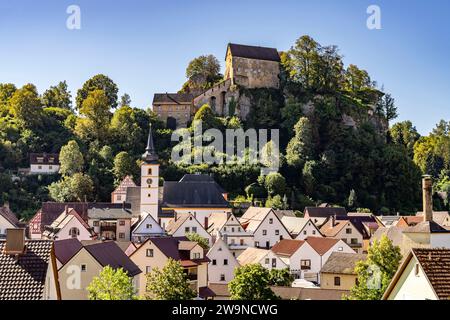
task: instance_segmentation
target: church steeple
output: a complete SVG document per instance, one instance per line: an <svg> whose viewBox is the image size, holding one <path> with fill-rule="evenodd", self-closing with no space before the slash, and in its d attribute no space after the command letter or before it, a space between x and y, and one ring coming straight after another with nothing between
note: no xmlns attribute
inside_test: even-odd
<svg viewBox="0 0 450 320"><path fill-rule="evenodd" d="M150 164L159 162L158 161L158 157L155 150L152 133L152 126L150 122L149 127L149 131L147 145L145 152L142 156L142 158L144 162Z"/></svg>

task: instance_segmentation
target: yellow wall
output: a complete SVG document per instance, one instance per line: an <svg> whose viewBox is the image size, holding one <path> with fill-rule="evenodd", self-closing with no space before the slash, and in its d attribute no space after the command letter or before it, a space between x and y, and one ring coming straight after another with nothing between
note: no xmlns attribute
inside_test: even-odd
<svg viewBox="0 0 450 320"><path fill-rule="evenodd" d="M83 248L68 262L58 271L61 290L61 296L62 300L88 300L88 292L86 289L96 275L98 276L103 267ZM81 264L86 264L86 271L78 273L80 276L80 285L78 289L72 287L73 281L77 275L77 271L77 270L81 270Z"/></svg>
<svg viewBox="0 0 450 320"><path fill-rule="evenodd" d="M356 275L340 274L325 273L321 273L321 281L320 285L322 289L329 289L350 290L355 284L355 280L356 282L357 277ZM340 286L335 286L334 283L334 278L336 277L340 277Z"/></svg>

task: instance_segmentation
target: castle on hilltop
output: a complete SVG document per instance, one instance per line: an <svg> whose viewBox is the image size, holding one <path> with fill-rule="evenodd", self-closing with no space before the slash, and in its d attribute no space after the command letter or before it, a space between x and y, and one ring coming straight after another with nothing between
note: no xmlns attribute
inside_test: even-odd
<svg viewBox="0 0 450 320"><path fill-rule="evenodd" d="M205 104L209 104L216 114L220 116L229 116L236 115L242 119L246 118L250 110L250 99L242 93L240 89L273 88L279 88L280 58L278 51L274 48L243 45L230 43L227 47L225 58L226 64L226 68L223 80L211 88L197 96L189 94L171 93L158 93L154 95L153 104L153 111L157 113L158 117L162 120L170 127L185 127L198 109Z"/></svg>

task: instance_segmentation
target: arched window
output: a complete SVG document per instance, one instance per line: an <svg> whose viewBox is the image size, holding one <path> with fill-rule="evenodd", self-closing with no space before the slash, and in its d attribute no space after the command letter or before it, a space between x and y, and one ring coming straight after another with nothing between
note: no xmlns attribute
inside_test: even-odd
<svg viewBox="0 0 450 320"><path fill-rule="evenodd" d="M72 238L76 238L80 233L79 229L75 227L73 227L69 230L69 234Z"/></svg>

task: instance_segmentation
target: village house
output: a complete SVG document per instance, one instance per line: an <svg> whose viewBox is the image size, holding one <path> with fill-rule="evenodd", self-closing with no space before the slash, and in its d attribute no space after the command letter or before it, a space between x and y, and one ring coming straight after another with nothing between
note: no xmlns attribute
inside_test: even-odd
<svg viewBox="0 0 450 320"><path fill-rule="evenodd" d="M450 227L450 213L447 211L433 211L433 221L445 228ZM418 217L423 217L424 215L424 213L423 212L419 212L415 215Z"/></svg>
<svg viewBox="0 0 450 320"><path fill-rule="evenodd" d="M131 237L132 241L139 243L141 243L151 237L159 236L163 236L167 233L149 213L143 218L141 218L135 222L132 226Z"/></svg>
<svg viewBox="0 0 450 320"><path fill-rule="evenodd" d="M94 232L99 236L101 232L100 223L95 225L89 223L88 211L94 209L103 209L106 211L117 209L129 211L131 207L130 204L126 204L120 203L120 204L93 202L65 202L67 203L59 202L43 202L41 208L37 212L30 220L28 224L29 226L29 238L34 239L41 239L46 226L50 226L66 209L66 207L74 209L85 222L87 222L90 227L94 227ZM113 230L110 226L109 229Z"/></svg>
<svg viewBox="0 0 450 320"><path fill-rule="evenodd" d="M176 214L174 219L170 221L166 228L167 233L172 236L177 237L182 237L189 233L195 233L208 240L209 245L212 245L212 238L211 236L200 223L192 214Z"/></svg>
<svg viewBox="0 0 450 320"><path fill-rule="evenodd" d="M16 216L10 209L8 204L6 204L1 207L0 208L0 239L5 238L6 236L6 231L7 229L11 229L18 228L19 226L19 221Z"/></svg>
<svg viewBox="0 0 450 320"><path fill-rule="evenodd" d="M30 153L30 165L29 174L54 174L59 172L60 167L59 158L59 154L55 153Z"/></svg>
<svg viewBox="0 0 450 320"><path fill-rule="evenodd" d="M88 221L89 225L98 236L100 239L105 240L130 241L131 234L132 214L131 210L123 204L119 207L112 208L103 206L97 207L93 204L87 211Z"/></svg>
<svg viewBox="0 0 450 320"><path fill-rule="evenodd" d="M219 238L223 239L234 256L237 257L241 253L248 247L254 246L253 234L246 232L241 224L234 214L230 213L226 215L217 215L213 214L208 217L208 231L212 236L213 242Z"/></svg>
<svg viewBox="0 0 450 320"><path fill-rule="evenodd" d="M407 255L403 261L388 287L383 296L383 300L450 300L450 249L424 248L413 248Z"/></svg>
<svg viewBox="0 0 450 320"><path fill-rule="evenodd" d="M339 239L315 237L309 237L304 240L290 240L286 239L282 240L272 247L272 252L281 258L284 263L288 266L291 273L297 279L304 279L318 283L320 283L320 271L330 256L333 252L356 253L346 243Z"/></svg>
<svg viewBox="0 0 450 320"><path fill-rule="evenodd" d="M73 208L66 207L59 217L49 226L45 226L45 229L42 235L42 239L61 240L72 238L76 238L79 240L90 240L96 236L92 229L80 216Z"/></svg>
<svg viewBox="0 0 450 320"><path fill-rule="evenodd" d="M208 286L213 283L219 283L226 284L234 278L234 272L235 268L239 267L239 263L233 254L228 247L225 241L218 237L213 246L208 250L207 256L210 261L208 264Z"/></svg>
<svg viewBox="0 0 450 320"><path fill-rule="evenodd" d="M310 236L317 237L322 237L322 235L317 227L312 221L311 219L288 216L282 216L281 221L291 235L292 239L303 240Z"/></svg>
<svg viewBox="0 0 450 320"><path fill-rule="evenodd" d="M134 286L137 290L138 276L142 271L128 257L119 247L114 241L99 242L95 242L91 244L84 244L75 239L68 239L55 242L55 251L56 257L59 263L58 273L60 281L61 293L62 300L88 300L88 294L87 288L94 278L101 272L104 267L109 266L115 269L122 268L132 280Z"/></svg>
<svg viewBox="0 0 450 320"><path fill-rule="evenodd" d="M275 213L271 208L253 207L247 208L247 210L239 220L239 221L244 228L246 232L253 234L254 247L269 249L279 241L283 239L292 239L288 231Z"/></svg>
<svg viewBox="0 0 450 320"><path fill-rule="evenodd" d="M152 107L153 111L157 114L158 118L164 122L168 128L173 129L173 130L180 127L187 127L188 123L190 122L191 118L194 113L193 102L193 95L188 93L156 93L153 98Z"/></svg>
<svg viewBox="0 0 450 320"><path fill-rule="evenodd" d="M333 289L350 291L358 282L355 267L357 262L366 260L366 254L360 254L340 252L333 252L325 263L320 272L320 278L321 280L320 285L322 289Z"/></svg>
<svg viewBox="0 0 450 320"><path fill-rule="evenodd" d="M126 176L120 183L117 187L111 194L111 203L120 203L127 202L127 189L129 188L136 187L136 185L133 180L130 176Z"/></svg>
<svg viewBox="0 0 450 320"><path fill-rule="evenodd" d="M7 229L6 240L0 240L0 300L57 300L61 299L57 269L53 241L47 240L25 240L25 229Z"/></svg>
<svg viewBox="0 0 450 320"><path fill-rule="evenodd" d="M209 260L206 256L203 248L195 242L189 241L184 237L157 237L153 238L149 238L130 255L130 259L143 271L139 276L137 286L139 295L144 297L147 293L146 286L146 274L150 273L152 269L157 268L161 270L166 264L169 258L180 262L188 278L191 287L198 292L203 287L207 287L208 281L207 269Z"/></svg>
<svg viewBox="0 0 450 320"><path fill-rule="evenodd" d="M332 216L320 229L320 231L325 237L336 238L340 239L346 243L354 250L358 253L363 253L365 249L363 241L365 239L370 239L370 234L366 232L366 230L362 224L356 224L354 219L349 218L351 217L343 218L347 220L336 220L336 216Z"/></svg>
<svg viewBox="0 0 450 320"><path fill-rule="evenodd" d="M305 207L304 214L304 218L311 219L314 224L320 229L324 223L334 216L336 217L341 216L346 217L347 213L346 209L341 207L335 207L322 206L318 207Z"/></svg>
<svg viewBox="0 0 450 320"><path fill-rule="evenodd" d="M240 254L237 258L238 261L241 266L252 264L259 264L269 270L274 269L283 269L288 268L288 265L273 252L274 251L259 248L249 247Z"/></svg>

